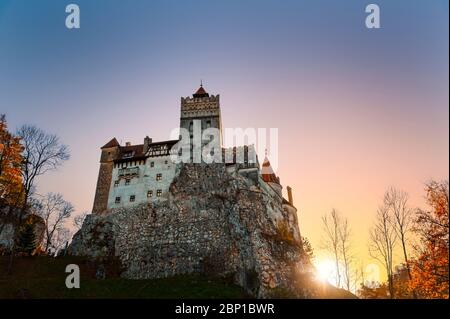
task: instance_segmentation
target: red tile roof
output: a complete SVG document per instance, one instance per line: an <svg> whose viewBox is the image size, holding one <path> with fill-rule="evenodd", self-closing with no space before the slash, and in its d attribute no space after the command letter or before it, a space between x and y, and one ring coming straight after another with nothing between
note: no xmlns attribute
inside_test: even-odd
<svg viewBox="0 0 450 319"><path fill-rule="evenodd" d="M279 179L274 172L269 161L267 157L266 156L262 165L261 173L262 179L266 182L271 182L275 183L280 184L280 180Z"/></svg>
<svg viewBox="0 0 450 319"><path fill-rule="evenodd" d="M101 148L101 149L114 147L119 146L120 146L120 145L117 140L118 139L114 138L112 139L102 147Z"/></svg>
<svg viewBox="0 0 450 319"><path fill-rule="evenodd" d="M193 95L194 98L209 97L209 95L205 90L202 85L200 87Z"/></svg>

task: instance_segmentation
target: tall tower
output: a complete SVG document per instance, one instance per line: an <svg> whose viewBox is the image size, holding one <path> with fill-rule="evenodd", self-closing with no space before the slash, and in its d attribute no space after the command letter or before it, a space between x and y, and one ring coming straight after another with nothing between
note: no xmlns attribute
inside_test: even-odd
<svg viewBox="0 0 450 319"><path fill-rule="evenodd" d="M119 154L120 146L116 138L114 138L106 144L101 148L101 153L99 173L98 177L94 202L92 213L95 214L99 214L107 210L108 198L111 184L114 161Z"/></svg>
<svg viewBox="0 0 450 319"><path fill-rule="evenodd" d="M192 97L181 97L180 129L185 129L189 131L191 139L191 146L193 136L194 120L199 120L201 124L201 132L208 128L217 128L219 131L219 146L222 146L222 136L221 113L220 108L219 95L209 95L201 84L199 89L194 93ZM209 140L203 140L201 145L207 144Z"/></svg>

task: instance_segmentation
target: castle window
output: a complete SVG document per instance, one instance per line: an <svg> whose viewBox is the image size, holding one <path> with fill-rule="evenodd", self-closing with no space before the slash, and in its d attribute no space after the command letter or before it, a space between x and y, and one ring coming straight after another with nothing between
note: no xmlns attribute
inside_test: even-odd
<svg viewBox="0 0 450 319"><path fill-rule="evenodd" d="M156 176L156 181L160 181L162 178L162 174L160 173L159 172Z"/></svg>
<svg viewBox="0 0 450 319"><path fill-rule="evenodd" d="M121 199L121 197L116 197L115 199L115 203L118 204L120 203Z"/></svg>
<svg viewBox="0 0 450 319"><path fill-rule="evenodd" d="M189 125L189 132L193 132L193 122L191 121Z"/></svg>
<svg viewBox="0 0 450 319"><path fill-rule="evenodd" d="M169 161L165 160L165 164L168 164L168 162Z"/></svg>
<svg viewBox="0 0 450 319"><path fill-rule="evenodd" d="M133 156L133 152L127 152L123 154L123 158L131 158Z"/></svg>
<svg viewBox="0 0 450 319"><path fill-rule="evenodd" d="M130 179L126 179L125 181L125 185L129 185L130 183Z"/></svg>
<svg viewBox="0 0 450 319"><path fill-rule="evenodd" d="M134 202L135 200L135 195L130 195L130 199L129 200L130 202Z"/></svg>
<svg viewBox="0 0 450 319"><path fill-rule="evenodd" d="M206 128L210 128L211 126L211 121L209 120L207 121L206 122Z"/></svg>
<svg viewBox="0 0 450 319"><path fill-rule="evenodd" d="M162 190L160 189L158 189L156 195L157 197L161 197L162 193Z"/></svg>
<svg viewBox="0 0 450 319"><path fill-rule="evenodd" d="M147 193L147 197L152 197L153 195L153 191L151 190L150 189Z"/></svg>
<svg viewBox="0 0 450 319"><path fill-rule="evenodd" d="M119 185L119 180L116 180L114 183L114 187L120 186Z"/></svg>
<svg viewBox="0 0 450 319"><path fill-rule="evenodd" d="M154 167L154 163L153 160L150 164L150 167Z"/></svg>

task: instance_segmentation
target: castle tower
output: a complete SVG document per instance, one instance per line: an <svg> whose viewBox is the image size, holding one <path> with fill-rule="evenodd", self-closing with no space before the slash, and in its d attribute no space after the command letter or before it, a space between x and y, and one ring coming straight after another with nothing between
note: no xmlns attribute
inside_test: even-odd
<svg viewBox="0 0 450 319"><path fill-rule="evenodd" d="M222 134L221 113L220 108L219 95L214 96L207 93L202 84L201 84L199 89L194 93L192 97L181 98L180 129L185 129L189 131L192 146L192 142L194 133L194 120L199 120L201 124L201 132L209 128L217 128L219 131L219 146L222 146ZM202 146L208 143L210 140L202 140Z"/></svg>
<svg viewBox="0 0 450 319"><path fill-rule="evenodd" d="M101 153L99 173L98 177L94 202L92 213L95 214L99 214L107 210L108 200L109 193L111 184L114 161L118 155L120 146L116 138L114 138L106 144L101 148Z"/></svg>
<svg viewBox="0 0 450 319"><path fill-rule="evenodd" d="M268 184L269 184L274 191L281 197L282 197L282 186L281 186L279 177L277 177L271 166L269 159L266 156L262 165L261 174L262 179Z"/></svg>

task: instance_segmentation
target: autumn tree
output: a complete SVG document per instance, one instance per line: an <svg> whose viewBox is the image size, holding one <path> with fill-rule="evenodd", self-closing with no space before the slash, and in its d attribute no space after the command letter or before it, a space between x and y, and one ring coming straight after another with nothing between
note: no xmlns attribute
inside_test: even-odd
<svg viewBox="0 0 450 319"><path fill-rule="evenodd" d="M388 297L388 289L386 284L384 283L380 284L373 282L369 284L362 283L356 293L359 298L364 299L387 299Z"/></svg>
<svg viewBox="0 0 450 319"><path fill-rule="evenodd" d="M20 139L22 147L22 159L20 169L22 178L23 196L22 200L20 204L21 208L18 213L15 213L13 217L14 238L16 238L18 229L29 212L34 188L37 178L50 171L56 170L61 164L70 158L68 147L60 143L59 138L53 134L49 134L34 126L30 125L24 125L18 129L16 134ZM11 273L13 268L13 261L15 253L15 244L13 244L11 251L8 269L8 273Z"/></svg>
<svg viewBox="0 0 450 319"><path fill-rule="evenodd" d="M420 298L449 298L449 202L449 186L448 181L436 182L438 181L431 181L426 186L426 198L429 209L424 210L420 209L417 212L414 230L420 238L420 242L415 248L417 252L417 258L411 262L411 269L412 279L411 288L415 290Z"/></svg>
<svg viewBox="0 0 450 319"><path fill-rule="evenodd" d="M20 143L20 138L12 134L8 131L6 119L5 115L0 115L0 204L11 206L17 206L21 203L23 195L22 179L21 174L22 154L22 146Z"/></svg>
<svg viewBox="0 0 450 319"><path fill-rule="evenodd" d="M375 224L369 234L369 253L371 257L379 261L384 266L388 280L388 287L390 298L394 298L394 292L393 277L394 273L393 268L393 258L397 237L389 212L389 208L385 203L378 209Z"/></svg>

